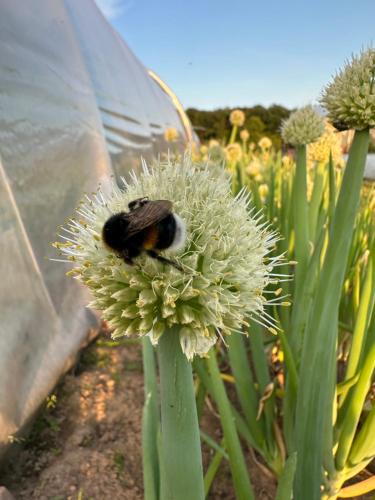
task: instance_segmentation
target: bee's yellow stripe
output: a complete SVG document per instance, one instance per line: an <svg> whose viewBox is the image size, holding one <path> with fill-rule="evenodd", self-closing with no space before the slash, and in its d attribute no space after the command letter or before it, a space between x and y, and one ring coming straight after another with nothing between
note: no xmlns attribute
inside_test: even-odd
<svg viewBox="0 0 375 500"><path fill-rule="evenodd" d="M158 237L158 233L156 227L152 226L147 232L145 239L143 243L143 248L147 250L153 249L155 246L157 242Z"/></svg>

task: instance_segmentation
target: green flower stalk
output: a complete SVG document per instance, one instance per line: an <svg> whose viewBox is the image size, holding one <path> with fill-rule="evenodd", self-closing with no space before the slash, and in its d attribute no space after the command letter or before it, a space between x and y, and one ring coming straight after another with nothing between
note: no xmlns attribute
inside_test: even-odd
<svg viewBox="0 0 375 500"><path fill-rule="evenodd" d="M349 129L363 130L370 128L375 127L375 49L370 47L348 61L342 70L338 72L332 82L324 89L321 99L321 104L327 109L329 118L332 122L335 125Z"/></svg>
<svg viewBox="0 0 375 500"><path fill-rule="evenodd" d="M92 199L88 198L77 210L78 216L69 222L62 235L64 242L55 244L68 259L77 265L71 272L91 289L94 298L89 306L103 311L103 317L114 331L111 337L148 335L154 346L165 332L176 325L180 327L178 335L182 349L189 361L196 355L205 356L218 337L242 330L246 316L251 314L261 322L266 301L261 293L269 282L278 278L270 272L279 259L266 259L267 254L273 249L278 236L267 229L251 212L249 196L244 190L234 199L231 193L230 181L224 171L194 164L187 154L180 164L174 164L168 160L150 168L144 163L142 173L137 177L133 172L130 183L124 180L125 191L114 186L110 196L106 197L100 190ZM166 199L173 202L173 210L187 225L187 239L185 248L172 255L175 261L183 268L183 272L171 266L166 266L146 256L139 257L134 266L127 265L103 244L101 233L104 223L114 213L127 210L128 202L145 196L154 199Z"/></svg>
<svg viewBox="0 0 375 500"><path fill-rule="evenodd" d="M278 274L272 274L273 267L278 264L279 257L268 258L267 254L274 249L278 236L270 232L250 208L249 194L243 190L233 199L230 181L224 170L193 163L189 154L183 160L160 162L150 168L143 162L143 170L138 176L133 172L130 182L123 180L125 191L115 186L108 197L100 190L77 209L78 216L71 219L61 236L64 242L55 244L65 256L77 266L70 272L90 288L94 298L89 306L103 311L103 317L113 330L112 338L123 336L149 337L153 345L158 345L160 376L161 426L160 477L163 500L180 500L184 498L203 500L204 492L198 421L190 360L195 356L205 356L218 339L234 332L241 332L249 315L273 331L272 318L263 310L267 302L262 293L269 282L278 282ZM165 199L173 202L173 212L185 222L187 235L185 247L173 253L173 259L180 269L141 255L131 267L107 248L102 239L102 227L111 215L128 209L128 202L147 196L151 200ZM148 498L155 498L158 468L153 460L144 457L144 463L151 465L147 471ZM149 449L155 449L149 431L151 408L145 412L144 433Z"/></svg>
<svg viewBox="0 0 375 500"><path fill-rule="evenodd" d="M293 206L294 210L295 228L295 257L298 264L296 271L295 288L295 296L299 296L303 284L307 269L309 258L308 205L307 196L306 148L306 145L318 140L324 132L325 127L323 118L313 109L311 105L308 105L291 114L289 118L283 122L281 133L284 141L289 144L293 145L296 149L296 166L294 190L294 202ZM292 332L292 346L296 352L298 349L298 339L294 339L298 326L295 317Z"/></svg>

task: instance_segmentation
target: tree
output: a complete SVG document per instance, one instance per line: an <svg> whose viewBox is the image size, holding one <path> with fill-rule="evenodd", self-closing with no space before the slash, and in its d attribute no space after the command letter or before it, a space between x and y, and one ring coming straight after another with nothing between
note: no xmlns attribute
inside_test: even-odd
<svg viewBox="0 0 375 500"><path fill-rule="evenodd" d="M259 105L252 107L240 108L245 113L246 117L244 128L248 129L251 135L251 141L257 142L263 136L268 136L273 142L276 147L280 147L281 143L280 132L281 122L288 117L291 111L284 107L276 104L267 108L263 106ZM190 108L186 111L195 130L202 141L206 141L212 138L223 139L227 142L231 127L229 120L230 112L235 108L221 108L210 111L201 110L194 108Z"/></svg>

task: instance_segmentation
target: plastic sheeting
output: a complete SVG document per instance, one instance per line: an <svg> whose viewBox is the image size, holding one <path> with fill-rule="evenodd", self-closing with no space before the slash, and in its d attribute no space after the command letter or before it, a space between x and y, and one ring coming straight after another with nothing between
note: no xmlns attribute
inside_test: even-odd
<svg viewBox="0 0 375 500"><path fill-rule="evenodd" d="M105 189L111 175L119 176L139 167L141 156L150 159L168 147L164 140L164 130L172 125L179 131L179 140L174 147L182 147L192 131L166 91L156 82L107 22L91 0L31 0L21 5L13 0L2 0L0 7L0 428L0 456L37 409L73 360L90 327L96 323L95 317L85 308L88 298L84 289L75 281L64 276L69 267L47 259L56 256L49 243L55 239L56 229L73 210L85 192L92 192L101 182Z"/></svg>

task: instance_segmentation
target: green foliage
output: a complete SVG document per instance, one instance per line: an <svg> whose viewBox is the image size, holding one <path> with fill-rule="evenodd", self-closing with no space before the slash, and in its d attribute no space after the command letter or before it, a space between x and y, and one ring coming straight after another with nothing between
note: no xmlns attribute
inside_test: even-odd
<svg viewBox="0 0 375 500"><path fill-rule="evenodd" d="M123 472L125 464L125 458L123 453L116 451L113 456L113 460L115 468L118 474L120 474Z"/></svg>
<svg viewBox="0 0 375 500"><path fill-rule="evenodd" d="M244 127L248 130L250 134L251 140L252 141L257 143L264 135L265 125L261 118L257 116L251 116L246 119Z"/></svg>
<svg viewBox="0 0 375 500"><path fill-rule="evenodd" d="M245 124L243 128L247 129L251 135L251 141L256 142L265 135L269 137L277 148L281 146L280 129L282 121L288 117L291 111L280 105L275 104L267 108L263 106L259 105L252 107L239 108L246 114ZM201 141L206 141L213 138L225 138L228 143L230 127L229 116L233 108L224 108L211 111L202 110L190 108L186 111Z"/></svg>
<svg viewBox="0 0 375 500"><path fill-rule="evenodd" d="M374 459L375 407L370 387L375 373L375 189L363 185L363 174L369 143L368 117L360 101L363 92L370 95L373 107L373 85L368 83L368 75L373 75L373 68L362 58L359 67L361 78L354 78L349 67L350 86L336 78L335 84L326 90L326 100L334 113L338 102L349 106L351 100L336 101L349 91L361 105L359 110L349 110L358 125L345 169L340 157L339 137L311 107L305 107L289 119L283 138L297 149L282 157L280 131L281 122L289 117L290 111L280 106L243 108L234 113L228 108L207 111L189 109L187 113L203 144L193 152L196 160L202 160L205 167L220 170L226 157L225 169L231 177L233 194L251 192L255 208L280 236L266 260L274 266L265 296L263 315L252 316L237 328L245 334L233 333L228 339L228 351L215 345L205 361L196 359L193 365L197 380L195 397L200 419L208 394L220 416L223 438L219 445L208 435L200 434L216 452L206 471L204 486L207 495L223 457L229 461L236 498L249 499L254 497L241 444L252 448L278 482L276 500L335 500L340 497L349 498L375 490L374 477L346 487L345 482L359 473ZM173 368L169 348L164 344L164 359L159 359L162 393L162 427L164 434L159 461L162 487L166 470L174 477L180 477L179 484L173 486L178 499L197 484L188 483L181 491L181 481L187 466L176 452L177 425L182 416L176 413L173 402L176 396L173 379L181 368L176 351ZM185 454L194 441L184 426ZM199 453L196 446L190 452L199 466ZM190 379L189 409L193 408ZM231 381L233 391L222 381ZM280 253L286 257L286 262L279 260ZM196 479L201 471L195 470Z"/></svg>
<svg viewBox="0 0 375 500"><path fill-rule="evenodd" d="M362 183L363 170L368 146L368 130L356 133L344 174L328 155L326 162L306 169L306 147L299 147L295 153L296 162L272 151L267 160L262 162L263 153L259 150L251 153L253 162L257 159L262 163L254 172L247 167L248 160L246 151L232 168L235 175L235 193L244 185L252 191L255 205L282 235L274 255L285 252L288 258L297 262L297 266L280 266L280 275L297 274L292 282L285 281L281 295L291 295L292 307L286 310L277 299L267 310L269 317L280 321L281 330L271 341L266 327L251 325L248 338L230 339L228 358L234 378L241 412L236 418L242 436L263 458L269 467L280 479L279 493L290 499L290 483L295 470L294 498L335 500L340 490L345 490L344 483L363 469L375 455L371 433L375 432L375 407L371 401L369 389L375 366L374 359L375 317L374 313L375 247L374 189ZM281 352L280 378L271 375L275 369L274 352ZM375 484L358 484L358 491L366 491ZM297 451L297 464L285 461ZM258 408L258 415L254 420L254 409ZM362 203L358 206L362 192Z"/></svg>
<svg viewBox="0 0 375 500"><path fill-rule="evenodd" d="M293 492L294 498L335 500L342 491L345 498L353 491L366 492L375 489L375 481L358 483L355 488L345 486L345 482L365 468L375 456L375 448L371 436L375 431L375 408L369 389L375 369L375 316L374 312L375 294L375 188L363 182L363 172L368 145L369 131L356 132L345 169L339 155L331 153L339 138L328 129L315 149L299 145L294 152L284 156L264 139L254 148L239 135L240 129L234 126L218 144L201 148L200 155L210 161L211 150L221 148L227 158L227 170L231 173L233 192L237 193L244 188L252 192L254 205L281 235L271 259L283 253L292 261L289 265L282 263L276 272L282 278L282 290L273 285L266 291L269 302L262 325L251 323L248 338L234 334L228 340L229 351L216 351L220 369L230 366L237 399L231 410L238 433L261 457L278 479L278 498L289 500ZM201 382L214 399L222 420L224 435L227 416L222 414L217 386L223 384L204 373L199 363L195 363L195 368ZM247 118L246 123L254 126L252 141L257 127L261 136L266 136L262 124L257 117ZM229 454L230 465L236 464L233 476L240 470L238 459ZM279 331L269 327L269 322L278 321ZM229 136L231 145L225 147ZM218 464L217 456L212 468ZM287 279L295 273L294 280Z"/></svg>

